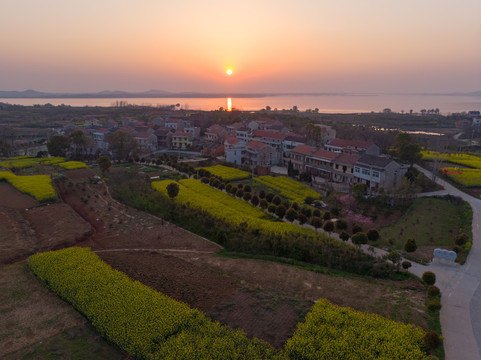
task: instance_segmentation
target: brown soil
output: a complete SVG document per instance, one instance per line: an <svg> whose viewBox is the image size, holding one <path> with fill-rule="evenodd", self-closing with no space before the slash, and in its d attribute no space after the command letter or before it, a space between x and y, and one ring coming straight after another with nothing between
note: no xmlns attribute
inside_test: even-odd
<svg viewBox="0 0 481 360"><path fill-rule="evenodd" d="M85 324L85 319L68 304L53 294L37 280L24 263L20 263L12 265L1 267L0 286L0 322L0 359L6 354L47 339L53 335L75 326Z"/></svg>
<svg viewBox="0 0 481 360"><path fill-rule="evenodd" d="M177 300L187 303L204 312L208 311L225 298L229 296L236 290L237 282L226 276L192 264L176 257L153 252L99 252L98 255L111 266L125 273L130 277L143 283Z"/></svg>
<svg viewBox="0 0 481 360"><path fill-rule="evenodd" d="M23 216L30 224L38 240L38 246L37 250L61 248L74 245L91 234L92 230L92 226L84 220L70 207L63 203L57 203L38 207L23 212Z"/></svg>
<svg viewBox="0 0 481 360"><path fill-rule="evenodd" d="M34 207L38 205L38 202L30 196L23 194L17 190L11 185L5 182L0 182L0 207L5 207L10 209L21 210Z"/></svg>
<svg viewBox="0 0 481 360"><path fill-rule="evenodd" d="M0 208L0 264L12 263L22 259L36 251L38 242L34 235L32 230L27 222L21 215L19 211L5 208Z"/></svg>

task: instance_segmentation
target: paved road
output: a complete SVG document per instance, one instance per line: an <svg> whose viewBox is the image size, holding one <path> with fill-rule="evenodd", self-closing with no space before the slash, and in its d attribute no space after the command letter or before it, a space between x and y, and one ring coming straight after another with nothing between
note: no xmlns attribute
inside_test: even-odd
<svg viewBox="0 0 481 360"><path fill-rule="evenodd" d="M449 264L440 260L436 260L428 266L413 265L412 272L420 277L423 272L428 270L434 272L437 278L436 285L442 290L440 319L444 338L444 347L447 360L481 360L481 227L481 200L464 193L441 179L435 181L444 187L444 190L436 193L442 195L448 194L457 196L470 203L473 210L473 245L465 265ZM431 178L432 174L423 168L415 166Z"/></svg>

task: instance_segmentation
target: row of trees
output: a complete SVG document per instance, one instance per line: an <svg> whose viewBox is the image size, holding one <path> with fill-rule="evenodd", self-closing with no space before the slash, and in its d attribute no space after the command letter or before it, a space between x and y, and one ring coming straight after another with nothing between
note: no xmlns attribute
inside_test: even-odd
<svg viewBox="0 0 481 360"><path fill-rule="evenodd" d="M205 237L222 245L229 251L235 251L260 255L268 255L291 259L361 274L366 274L378 277L388 277L392 274L393 266L383 260L376 259L351 246L347 246L335 240L315 235L311 236L294 232L283 234L264 233L258 229L251 228L245 223L236 225L212 216L208 213L198 209L176 203L167 197L153 190L148 181L126 172L111 174L110 178L114 196L118 199L129 205L154 214L161 217L201 236Z"/></svg>

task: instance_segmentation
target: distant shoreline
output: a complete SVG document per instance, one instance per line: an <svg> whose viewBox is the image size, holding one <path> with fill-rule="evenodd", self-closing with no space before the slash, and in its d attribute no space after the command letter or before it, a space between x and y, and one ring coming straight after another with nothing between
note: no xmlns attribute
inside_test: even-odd
<svg viewBox="0 0 481 360"><path fill-rule="evenodd" d="M209 93L187 92L172 93L170 92L155 90L144 92L139 92L107 91L95 93L55 93L41 92L33 90L27 90L25 91L0 91L0 99L108 99L131 98L147 99L150 98L214 98L255 98L278 97L302 97L309 96L313 97L330 96L362 97L367 96L456 96L472 96L474 97L481 96L481 91L466 93L341 93L329 92L323 93L319 92L293 93Z"/></svg>

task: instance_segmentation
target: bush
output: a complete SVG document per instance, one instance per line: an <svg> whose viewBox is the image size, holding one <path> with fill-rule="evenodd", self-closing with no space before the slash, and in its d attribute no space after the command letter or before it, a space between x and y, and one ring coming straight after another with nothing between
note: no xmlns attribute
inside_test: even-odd
<svg viewBox="0 0 481 360"><path fill-rule="evenodd" d="M298 213L298 219L300 224L302 225L306 223L308 219L303 213Z"/></svg>
<svg viewBox="0 0 481 360"><path fill-rule="evenodd" d="M259 197L260 199L264 199L266 198L266 194L264 190L261 190L259 193Z"/></svg>
<svg viewBox="0 0 481 360"><path fill-rule="evenodd" d="M313 227L314 225L314 228L319 229L317 228L321 228L322 224L322 219L318 217L312 217L310 222Z"/></svg>
<svg viewBox="0 0 481 360"><path fill-rule="evenodd" d="M404 245L404 250L409 253L416 251L417 247L417 245L415 239L411 238L407 239Z"/></svg>
<svg viewBox="0 0 481 360"><path fill-rule="evenodd" d="M456 236L455 241L456 245L461 246L465 245L469 239L469 237L465 234L463 233Z"/></svg>
<svg viewBox="0 0 481 360"><path fill-rule="evenodd" d="M246 192L251 192L252 190L250 185L245 185L244 190Z"/></svg>
<svg viewBox="0 0 481 360"><path fill-rule="evenodd" d="M427 291L429 297L436 297L440 295L440 289L437 287L433 285L429 285L431 286L428 286Z"/></svg>
<svg viewBox="0 0 481 360"><path fill-rule="evenodd" d="M423 341L425 346L432 352L435 349L442 345L442 340L439 336L436 331L432 330L427 332L426 332L423 337ZM431 360L434 358L431 355Z"/></svg>
<svg viewBox="0 0 481 360"><path fill-rule="evenodd" d="M225 187L225 189L228 193L231 189L232 187L232 184L231 183L227 183Z"/></svg>
<svg viewBox="0 0 481 360"><path fill-rule="evenodd" d="M428 285L434 285L436 281L436 277L434 273L430 271L425 271L422 276L422 280Z"/></svg>
<svg viewBox="0 0 481 360"><path fill-rule="evenodd" d="M236 197L240 198L244 195L244 191L242 189L238 188L238 190L236 192Z"/></svg>
<svg viewBox="0 0 481 360"><path fill-rule="evenodd" d="M259 202L261 208L264 209L266 209L269 205L268 201L265 199L260 200L260 204Z"/></svg>
<svg viewBox="0 0 481 360"><path fill-rule="evenodd" d="M373 241L374 242L378 240L379 238L379 233L377 229L373 228L372 228L368 230L366 235L367 235L369 241Z"/></svg>
<svg viewBox="0 0 481 360"><path fill-rule="evenodd" d="M342 219L338 219L336 222L336 229L341 230L346 230L347 228L347 223L346 221Z"/></svg>
<svg viewBox="0 0 481 360"><path fill-rule="evenodd" d="M408 270L412 265L410 261L403 261L402 264L403 269Z"/></svg>
<svg viewBox="0 0 481 360"><path fill-rule="evenodd" d="M275 212L278 217L282 219L285 215L286 213L286 209L283 205L279 205L279 207L278 205Z"/></svg>
<svg viewBox="0 0 481 360"><path fill-rule="evenodd" d="M273 199L275 195L272 193L267 193L265 197L265 198L268 202L272 202Z"/></svg>
<svg viewBox="0 0 481 360"><path fill-rule="evenodd" d="M441 309L441 304L439 300L435 298L436 299L431 299L427 301L426 306L427 307L429 311L436 311Z"/></svg>
<svg viewBox="0 0 481 360"><path fill-rule="evenodd" d="M293 222L297 217L297 211L295 209L291 208L287 210L285 217L288 221Z"/></svg>
<svg viewBox="0 0 481 360"><path fill-rule="evenodd" d="M323 229L328 232L330 233L331 232L334 230L334 223L331 221L326 221L323 226Z"/></svg>
<svg viewBox="0 0 481 360"><path fill-rule="evenodd" d="M259 203L259 199L257 195L253 195L255 196L252 196L251 201L251 203L255 206L257 206Z"/></svg>
<svg viewBox="0 0 481 360"><path fill-rule="evenodd" d="M243 196L243 198L245 201L249 201L251 198L251 193L249 192L245 192Z"/></svg>
<svg viewBox="0 0 481 360"><path fill-rule="evenodd" d="M362 232L357 232L351 236L351 240L354 244L359 245L363 244L367 244L368 240L366 233Z"/></svg>
<svg viewBox="0 0 481 360"><path fill-rule="evenodd" d="M349 240L350 236L347 232L343 231L342 231L339 236L341 240L345 241Z"/></svg>
<svg viewBox="0 0 481 360"><path fill-rule="evenodd" d="M274 204L270 204L267 209L268 209L268 212L273 213L277 212L276 211L276 207L277 208Z"/></svg>
<svg viewBox="0 0 481 360"><path fill-rule="evenodd" d="M291 206L294 210L299 211L299 204L297 202L293 202Z"/></svg>
<svg viewBox="0 0 481 360"><path fill-rule="evenodd" d="M321 211L318 209L314 209L312 212L312 216L318 217L322 217Z"/></svg>
<svg viewBox="0 0 481 360"><path fill-rule="evenodd" d="M311 209L307 208L308 207L303 207L301 210L302 213L308 218L310 218L312 215Z"/></svg>
<svg viewBox="0 0 481 360"><path fill-rule="evenodd" d="M331 219L331 215L329 211L325 211L327 212L324 212L322 219L323 217L323 220L329 220Z"/></svg>
<svg viewBox="0 0 481 360"><path fill-rule="evenodd" d="M278 195L275 195L272 200L272 203L276 205L277 206L279 206L280 205L282 200L281 199Z"/></svg>
<svg viewBox="0 0 481 360"><path fill-rule="evenodd" d="M356 234L357 233L362 232L362 228L358 225L357 224L353 224L352 227L352 234Z"/></svg>

